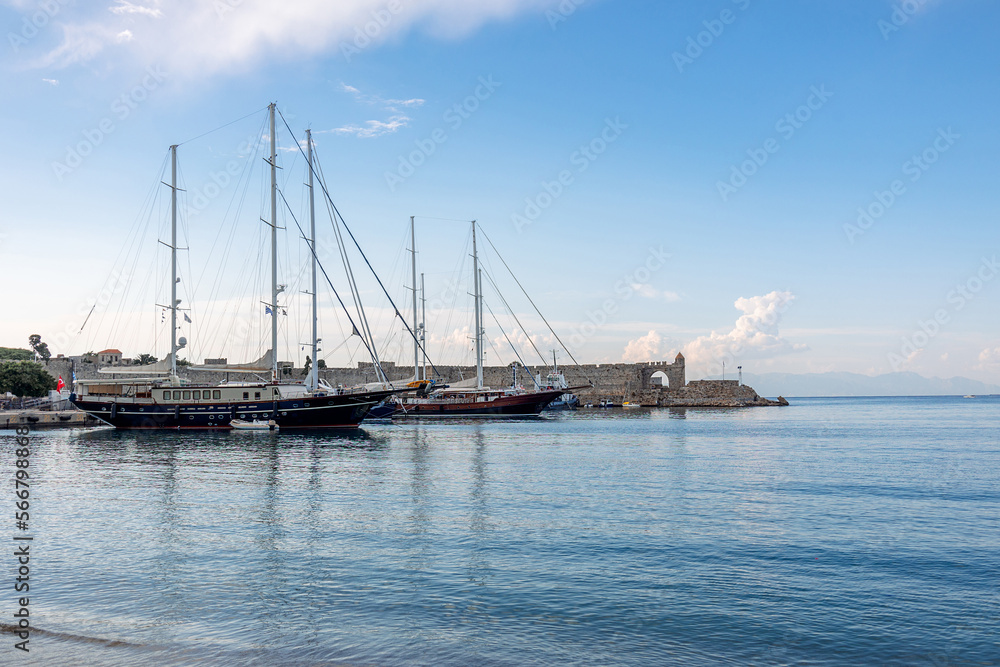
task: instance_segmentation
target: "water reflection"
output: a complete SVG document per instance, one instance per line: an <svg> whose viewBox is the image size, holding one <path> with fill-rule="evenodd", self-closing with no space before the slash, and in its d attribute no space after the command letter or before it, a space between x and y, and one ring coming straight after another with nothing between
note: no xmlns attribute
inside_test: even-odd
<svg viewBox="0 0 1000 667"><path fill-rule="evenodd" d="M487 557L491 546L489 542L490 518L490 507L487 450L487 440L481 423L475 429L473 437L473 448L471 461L470 512L469 526L472 540L468 573L469 581L478 586L485 586L492 569Z"/></svg>

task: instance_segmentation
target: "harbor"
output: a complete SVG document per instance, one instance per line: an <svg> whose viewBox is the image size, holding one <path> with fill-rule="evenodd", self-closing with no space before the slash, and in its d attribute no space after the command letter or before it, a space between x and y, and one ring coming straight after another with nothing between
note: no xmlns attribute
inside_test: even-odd
<svg viewBox="0 0 1000 667"><path fill-rule="evenodd" d="M0 237L0 418L1 538L0 665L15 667L713 667L1000 666L1000 231L995 181L1000 3L915 0L816 2L602 2L595 0L321 0L179 2L0 2L7 33Z"/></svg>

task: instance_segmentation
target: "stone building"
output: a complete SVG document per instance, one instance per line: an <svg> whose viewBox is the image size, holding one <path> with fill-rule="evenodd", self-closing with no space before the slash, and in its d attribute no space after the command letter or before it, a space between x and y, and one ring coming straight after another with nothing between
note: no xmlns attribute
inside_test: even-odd
<svg viewBox="0 0 1000 667"><path fill-rule="evenodd" d="M97 355L99 364L106 365L121 365L122 359L122 351L115 349L108 349L100 351Z"/></svg>

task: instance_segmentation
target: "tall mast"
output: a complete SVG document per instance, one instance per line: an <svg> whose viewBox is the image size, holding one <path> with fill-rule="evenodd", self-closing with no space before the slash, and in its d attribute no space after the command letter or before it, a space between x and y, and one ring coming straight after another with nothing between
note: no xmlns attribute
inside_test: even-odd
<svg viewBox="0 0 1000 667"><path fill-rule="evenodd" d="M473 273L474 271L474 299L475 321L475 336L477 371L477 388L483 388L483 357L482 334L482 314L481 310L482 304L481 283L476 242L476 223L475 219L472 223Z"/></svg>
<svg viewBox="0 0 1000 667"><path fill-rule="evenodd" d="M170 145L172 174L171 179L171 280L171 378L177 378L177 362L176 357L178 349L177 342L177 279L177 168L176 155L177 145Z"/></svg>
<svg viewBox="0 0 1000 667"><path fill-rule="evenodd" d="M426 366L427 362L426 347L426 296L425 289L424 274L421 272L421 303L422 311L420 327L420 334L419 332L422 354L422 369L421 380L427 380Z"/></svg>
<svg viewBox="0 0 1000 667"><path fill-rule="evenodd" d="M270 103L269 107L270 133L271 215L270 219L271 231L271 250L272 296L271 302L272 328L271 344L272 354L272 380L276 382L278 378L278 354L277 350L278 332L278 300L277 265L277 192L276 169L276 156L275 103Z"/></svg>
<svg viewBox="0 0 1000 667"><path fill-rule="evenodd" d="M420 359L419 355L421 346L417 336L418 328L417 294L416 275L415 225L415 217L411 215L411 260L413 321L414 343L414 380L418 380L419 370L419 363Z"/></svg>
<svg viewBox="0 0 1000 667"><path fill-rule="evenodd" d="M309 168L309 179L308 183L309 191L310 225L310 240L312 259L311 265L312 323L311 336L312 360L308 388L314 392L318 386L318 350L317 311L318 307L317 286L316 228L314 199L313 174L313 156L311 136L311 130L307 128L306 132Z"/></svg>

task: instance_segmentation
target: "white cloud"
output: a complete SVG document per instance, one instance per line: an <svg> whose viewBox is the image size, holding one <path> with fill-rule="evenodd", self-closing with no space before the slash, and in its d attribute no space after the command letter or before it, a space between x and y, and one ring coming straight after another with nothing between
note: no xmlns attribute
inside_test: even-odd
<svg viewBox="0 0 1000 667"><path fill-rule="evenodd" d="M978 357L979 364L975 368L982 371L996 370L1000 365L1000 347L995 348L987 348L981 351Z"/></svg>
<svg viewBox="0 0 1000 667"><path fill-rule="evenodd" d="M637 283L630 286L640 297L657 300L663 300L669 302L677 302L681 300L680 295L675 292L669 291L661 291L648 284L641 284Z"/></svg>
<svg viewBox="0 0 1000 667"><path fill-rule="evenodd" d="M626 346L621 361L633 363L645 361L655 361L670 356L664 340L655 330L651 330L648 334L639 338L629 341Z"/></svg>
<svg viewBox="0 0 1000 667"><path fill-rule="evenodd" d="M734 306L743 313L730 332L722 334L713 331L710 336L702 336L687 344L682 351L689 365L707 367L714 373L724 360L728 362L767 358L790 352L808 349L805 345L792 343L780 335L778 327L786 307L795 297L789 292L774 291L766 295L737 299Z"/></svg>
<svg viewBox="0 0 1000 667"><path fill-rule="evenodd" d="M117 4L109 8L109 11L115 14L120 15L138 14L148 16L154 18L159 18L163 15L160 10L140 5L136 5L126 0L117 0Z"/></svg>
<svg viewBox="0 0 1000 667"><path fill-rule="evenodd" d="M61 44L34 61L31 65L37 68L62 68L78 63L89 61L98 55L107 44L117 41L116 34L108 28L97 23L62 25L63 34Z"/></svg>
<svg viewBox="0 0 1000 667"><path fill-rule="evenodd" d="M42 81L51 84L49 85L58 86L59 84L59 80L47 78L43 78Z"/></svg>
<svg viewBox="0 0 1000 667"><path fill-rule="evenodd" d="M132 41L134 37L132 32L129 30L124 30L117 35L116 38L119 43Z"/></svg>
<svg viewBox="0 0 1000 667"><path fill-rule="evenodd" d="M424 99L415 98L407 100L385 99L377 95L369 95L364 93L356 87L340 82L341 91L352 94L357 100L366 104L382 106L384 110L393 114L386 120L366 120L363 125L350 124L328 131L337 134L348 134L363 138L371 138L394 132L403 127L407 126L412 119L401 111L399 107L415 108L424 104Z"/></svg>
<svg viewBox="0 0 1000 667"><path fill-rule="evenodd" d="M371 138L394 132L401 128L406 126L411 119L406 116L392 116L387 121L371 120L365 121L363 126L355 125L348 125L328 131L337 134L351 134L360 138Z"/></svg>
<svg viewBox="0 0 1000 667"><path fill-rule="evenodd" d="M397 13L392 13L384 0L287 0L277 4L268 0L175 0L164 13L155 2L135 2L119 0L109 7L75 6L72 15L61 16L65 29L63 43L33 63L37 66L65 66L97 58L126 28L138 37L128 43L134 58L122 59L118 54L106 64L117 67L126 62L142 65L157 64L178 77L200 77L252 66L265 57L288 59L324 54L343 54L346 48L359 51L395 38L417 27L437 37L454 38L465 36L487 23L511 18L523 12L541 12L558 4L558 0L408 0ZM404 109L410 100L393 100ZM91 37L85 44L79 38L83 32ZM22 12L35 6L24 3ZM359 49L355 40L365 45Z"/></svg>

